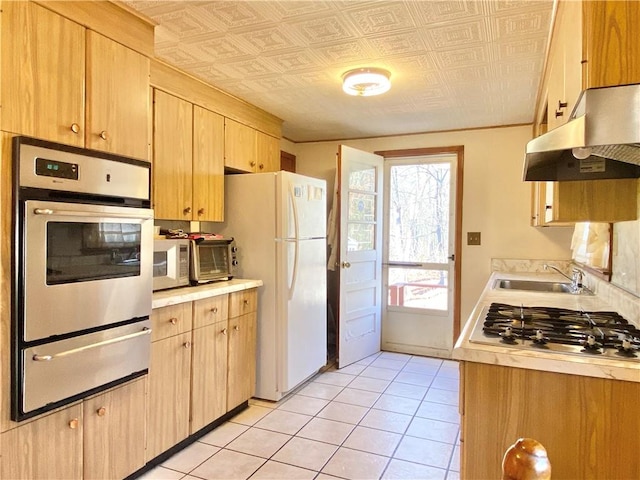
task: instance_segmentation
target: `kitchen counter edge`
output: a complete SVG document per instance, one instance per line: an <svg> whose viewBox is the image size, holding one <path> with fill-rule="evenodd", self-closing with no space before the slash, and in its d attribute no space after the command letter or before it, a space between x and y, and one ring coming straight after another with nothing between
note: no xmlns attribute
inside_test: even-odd
<svg viewBox="0 0 640 480"><path fill-rule="evenodd" d="M493 289L495 279L549 280L553 281L562 280L562 277L551 274L493 272L453 349L452 357L457 360L568 374L635 382L640 382L640 362L620 361L608 358L584 357L577 355L554 352L549 353L529 350L515 350L509 347L502 347L498 345L487 345L469 342L469 337L480 318L483 308L495 302L518 305L523 303L527 306L543 306L590 310L612 310L611 306L599 299L597 295L592 296Z"/></svg>
<svg viewBox="0 0 640 480"><path fill-rule="evenodd" d="M263 285L262 280L250 279L233 279L228 281L224 281L201 285L154 292L152 299L152 308L154 309L202 299L240 291L259 287Z"/></svg>

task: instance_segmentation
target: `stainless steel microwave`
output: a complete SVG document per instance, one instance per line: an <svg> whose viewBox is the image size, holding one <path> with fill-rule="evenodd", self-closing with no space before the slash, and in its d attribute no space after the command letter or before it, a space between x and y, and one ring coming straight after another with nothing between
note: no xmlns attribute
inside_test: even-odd
<svg viewBox="0 0 640 480"><path fill-rule="evenodd" d="M187 239L155 239L154 243L153 266L153 291L185 286L190 285L190 277L189 273L190 265L190 247L191 241Z"/></svg>
<svg viewBox="0 0 640 480"><path fill-rule="evenodd" d="M234 272L238 262L236 256L237 249L233 238L218 238L220 239L202 240L198 240L192 241L191 270L191 279L194 284L204 283L221 280L229 280L233 278Z"/></svg>

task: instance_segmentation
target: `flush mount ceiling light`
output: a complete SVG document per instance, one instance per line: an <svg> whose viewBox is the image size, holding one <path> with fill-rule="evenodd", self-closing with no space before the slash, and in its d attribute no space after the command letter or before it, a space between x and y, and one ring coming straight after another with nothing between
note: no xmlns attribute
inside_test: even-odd
<svg viewBox="0 0 640 480"><path fill-rule="evenodd" d="M390 79L390 72L386 70L378 68L358 68L347 72L343 74L343 91L349 95L360 96L371 96L381 94L387 92L390 88L391 84Z"/></svg>

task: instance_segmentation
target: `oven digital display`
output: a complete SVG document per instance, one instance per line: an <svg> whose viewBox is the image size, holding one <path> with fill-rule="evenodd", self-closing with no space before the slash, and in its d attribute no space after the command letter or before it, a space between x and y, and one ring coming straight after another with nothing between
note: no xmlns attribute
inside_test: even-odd
<svg viewBox="0 0 640 480"><path fill-rule="evenodd" d="M36 175L54 177L74 180L78 180L78 164L63 162L54 160L50 160L38 157L36 160Z"/></svg>

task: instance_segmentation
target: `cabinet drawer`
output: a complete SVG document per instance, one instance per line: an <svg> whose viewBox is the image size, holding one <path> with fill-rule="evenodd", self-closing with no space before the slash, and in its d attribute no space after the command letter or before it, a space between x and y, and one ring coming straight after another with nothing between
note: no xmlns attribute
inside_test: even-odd
<svg viewBox="0 0 640 480"><path fill-rule="evenodd" d="M229 318L233 318L244 314L256 311L257 307L257 289L252 289L231 293L229 299Z"/></svg>
<svg viewBox="0 0 640 480"><path fill-rule="evenodd" d="M193 302L193 329L226 320L228 317L228 294L225 294L199 300Z"/></svg>
<svg viewBox="0 0 640 480"><path fill-rule="evenodd" d="M186 302L180 304L154 309L151 314L152 328L152 342L186 332L190 331L192 327L192 302Z"/></svg>

